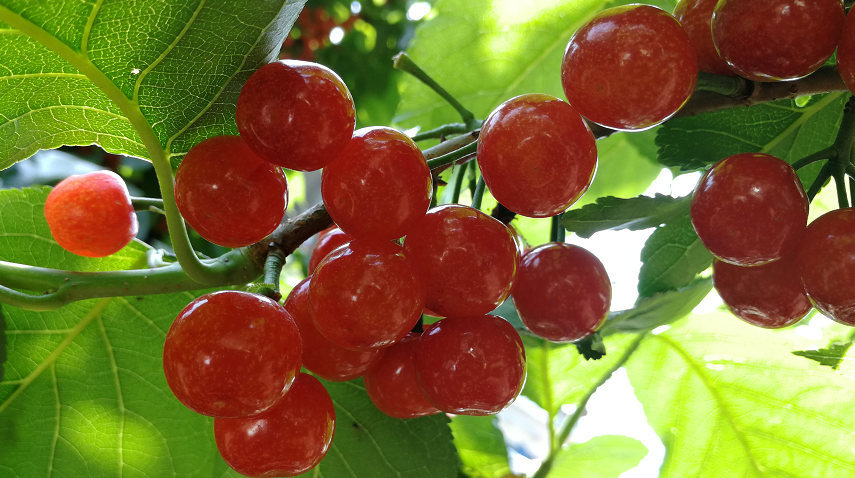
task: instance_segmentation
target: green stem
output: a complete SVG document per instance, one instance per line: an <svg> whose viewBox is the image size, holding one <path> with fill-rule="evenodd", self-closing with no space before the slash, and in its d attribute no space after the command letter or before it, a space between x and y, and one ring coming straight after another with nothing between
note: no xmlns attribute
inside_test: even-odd
<svg viewBox="0 0 855 478"><path fill-rule="evenodd" d="M138 212L147 211L158 210L163 211L163 200L159 198L131 197L131 201L134 207L134 210Z"/></svg>
<svg viewBox="0 0 855 478"><path fill-rule="evenodd" d="M428 167L432 170L451 164L469 155L477 152L477 141L439 157L427 161Z"/></svg>
<svg viewBox="0 0 855 478"><path fill-rule="evenodd" d="M480 210L486 186L483 175L478 181L472 200L472 207L476 209Z"/></svg>
<svg viewBox="0 0 855 478"><path fill-rule="evenodd" d="M561 222L564 213L551 217L551 227L550 242L556 242L561 243L565 242L565 230Z"/></svg>
<svg viewBox="0 0 855 478"><path fill-rule="evenodd" d="M833 147L829 147L814 153L799 160L792 164L793 170L799 170L813 163L824 160L833 160L837 158L837 150Z"/></svg>
<svg viewBox="0 0 855 478"><path fill-rule="evenodd" d="M419 133L412 137L412 140L417 142L429 139L433 139L440 138L454 134L462 134L470 131L466 124L462 123L450 123L452 124L447 124L434 129Z"/></svg>
<svg viewBox="0 0 855 478"><path fill-rule="evenodd" d="M453 204L458 204L463 182L466 175L467 167L465 164L456 168L455 172L451 202Z"/></svg>
<svg viewBox="0 0 855 478"><path fill-rule="evenodd" d="M475 117L473 113L467 109L434 80L405 53L401 52L393 58L394 62L394 68L407 72L418 79L438 94L456 110L461 117L467 129L467 131L478 127L480 122Z"/></svg>
<svg viewBox="0 0 855 478"><path fill-rule="evenodd" d="M809 202L812 202L815 197L819 192L824 185L827 180L831 177L832 163L830 160L822 168L818 174L814 181L806 192Z"/></svg>
<svg viewBox="0 0 855 478"><path fill-rule="evenodd" d="M730 97L738 97L747 96L749 89L749 83L743 78L736 76L732 77L712 74L704 72L699 72L697 83L695 89L697 91L709 91Z"/></svg>
<svg viewBox="0 0 855 478"><path fill-rule="evenodd" d="M561 426L556 441L557 445L554 449L547 457L532 478L545 478L549 473L557 457L563 451L563 445L567 440L574 427L585 411L588 402L595 392L600 387L620 368L624 365L638 348L642 340L645 338L646 334L641 334L631 342L617 362L603 374L599 380L587 393L579 402L573 415L564 421Z"/></svg>
<svg viewBox="0 0 855 478"><path fill-rule="evenodd" d="M844 172L839 170L834 172L833 176L835 183L838 200L839 208L849 208L848 197L846 187L845 176Z"/></svg>

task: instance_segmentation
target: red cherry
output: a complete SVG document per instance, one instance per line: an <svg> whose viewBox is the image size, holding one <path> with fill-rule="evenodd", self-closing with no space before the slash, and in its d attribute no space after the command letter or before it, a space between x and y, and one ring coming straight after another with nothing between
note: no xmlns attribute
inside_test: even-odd
<svg viewBox="0 0 855 478"><path fill-rule="evenodd" d="M855 15L850 12L847 16L844 25L843 31L841 35L838 47L836 61L837 59L837 66L841 76L851 91L855 91Z"/></svg>
<svg viewBox="0 0 855 478"><path fill-rule="evenodd" d="M812 308L801 281L795 254L791 254L777 261L767 264L749 267L736 266L716 260L713 265L713 282L719 294L734 315L751 324L766 328L782 328L794 324L803 318Z"/></svg>
<svg viewBox="0 0 855 478"><path fill-rule="evenodd" d="M343 152L324 169L322 180L322 195L329 214L339 227L353 238L385 240L394 240L406 235L423 216L429 207L432 189L430 171L421 151L411 139L399 131L383 127L358 129Z"/></svg>
<svg viewBox="0 0 855 478"><path fill-rule="evenodd" d="M292 290L284 304L285 309L289 312L298 327L303 342L303 366L316 375L326 380L333 381L349 381L362 375L379 356L380 350L363 352L347 349L335 344L324 337L318 330L313 321L310 310L309 299L310 277L302 281Z"/></svg>
<svg viewBox="0 0 855 478"><path fill-rule="evenodd" d="M349 91L339 76L327 67L319 64L295 60L281 60L263 66L253 74L242 88L237 102L236 121L240 134L256 154L277 165L298 171L311 171L323 168L333 160L349 143L355 127L355 107Z"/></svg>
<svg viewBox="0 0 855 478"><path fill-rule="evenodd" d="M300 369L302 348L300 336L296 325L286 310L274 301L260 295L237 291L220 291L201 296L185 307L172 324L165 340L163 358L165 376L169 387L181 403L200 414L216 417L243 417L257 414L272 406L288 391Z"/></svg>
<svg viewBox="0 0 855 478"><path fill-rule="evenodd" d="M719 0L712 21L712 33L715 44L720 54L739 75L754 81L774 81L795 79L808 75L824 64L833 54L841 35L844 22L844 3L840 0Z"/></svg>
<svg viewBox="0 0 855 478"><path fill-rule="evenodd" d="M789 164L773 156L760 153L744 153L728 157L715 164L701 180L694 194L691 205L691 217L694 228L703 243L711 253L721 260L737 265L757 265L776 260L795 249L804 232L808 213L808 201L797 174Z"/></svg>
<svg viewBox="0 0 855 478"><path fill-rule="evenodd" d="M497 413L511 404L521 391L525 380L525 353L522 341L515 329L502 318L488 315L480 316L447 318L430 325L423 333L416 351L415 360L416 373L425 398L438 409L448 413L472 415L485 415Z"/></svg>
<svg viewBox="0 0 855 478"><path fill-rule="evenodd" d="M367 351L388 346L402 339L418 321L424 307L424 288L416 269L404 255L403 249L394 242L357 240L335 251L322 261L314 273L309 290L310 310L318 330L332 342L346 348Z"/></svg>
<svg viewBox="0 0 855 478"><path fill-rule="evenodd" d="M309 275L313 273L321 261L330 253L339 247L352 241L353 238L336 227L319 233L317 242L311 254L308 266Z"/></svg>
<svg viewBox="0 0 855 478"><path fill-rule="evenodd" d="M435 414L440 412L427 401L421 391L416 376L414 358L421 335L411 333L399 342L383 350L383 355L377 362L364 376L364 384L369 397L376 407L385 414L395 418L406 419Z"/></svg>
<svg viewBox="0 0 855 478"><path fill-rule="evenodd" d="M809 225L797 252L797 259L803 285L814 306L823 314L841 323L855 327L855 208L846 208L829 212L820 217Z"/></svg>
<svg viewBox="0 0 855 478"><path fill-rule="evenodd" d="M289 477L299 475L318 465L329 449L335 431L335 411L332 399L322 384L311 375L300 373L288 393L270 409L258 415L244 418L215 418L214 423L215 440L218 450L228 465L240 474L250 477Z"/></svg>
<svg viewBox="0 0 855 478"><path fill-rule="evenodd" d="M657 7L645 5L629 5L603 10L574 34L566 49L562 65L562 82L568 102L587 119L610 128L624 130L643 130L663 122L679 110L693 93L697 78L697 56L686 33L675 18Z"/></svg>
<svg viewBox="0 0 855 478"><path fill-rule="evenodd" d="M193 147L184 158L176 173L175 188L176 201L180 212L190 226L208 241L226 247L236 248L250 245L263 239L275 230L284 216L288 201L288 190L287 179L282 169L262 160L249 149L239 136L220 136L207 139Z"/></svg>
<svg viewBox="0 0 855 478"><path fill-rule="evenodd" d="M508 100L493 111L482 126L478 147L478 163L486 183L495 198L508 209L524 216L541 218L554 216L566 210L582 196L592 182L597 163L596 140L585 122L572 106L552 96L540 94L527 94Z"/></svg>
<svg viewBox="0 0 855 478"><path fill-rule="evenodd" d="M138 233L138 221L125 183L116 173L109 171L97 171L91 173L71 176L61 181L48 195L45 205L45 218L54 238L59 245L70 252L84 257L104 257L116 253L127 245Z"/></svg>
<svg viewBox="0 0 855 478"><path fill-rule="evenodd" d="M575 245L560 243L549 243L531 250L522 258L514 289L514 303L525 326L538 336L554 342L571 342L580 340L594 333L602 324L608 316L611 298L611 285L607 272L598 258L585 249Z"/></svg>
<svg viewBox="0 0 855 478"><path fill-rule="evenodd" d="M425 284L427 294L426 305L431 311L447 317L484 314L493 310L507 298L512 287L519 259L518 251L511 232L504 224L477 209L455 204L449 204L432 209L404 240L404 248L407 256L419 269Z"/></svg>
<svg viewBox="0 0 855 478"><path fill-rule="evenodd" d="M727 63L719 54L712 39L711 24L713 13L718 0L680 0L674 11L675 18L681 23L684 30L687 34L697 54L699 70L710 73L728 76L735 76L734 72Z"/></svg>

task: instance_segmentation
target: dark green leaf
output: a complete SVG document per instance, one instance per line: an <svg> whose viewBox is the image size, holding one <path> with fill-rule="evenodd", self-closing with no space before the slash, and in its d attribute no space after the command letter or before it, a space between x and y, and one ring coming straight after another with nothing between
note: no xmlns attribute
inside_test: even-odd
<svg viewBox="0 0 855 478"><path fill-rule="evenodd" d="M0 381L2 381L4 377L4 365L6 361L7 357L7 349L6 324L3 312L2 305L0 305Z"/></svg>
<svg viewBox="0 0 855 478"><path fill-rule="evenodd" d="M707 296L712 289L712 278L694 279L690 285L679 290L662 292L648 298L641 298L633 309L611 313L607 321L599 331L604 335L609 335L613 333L635 333L649 331L659 326L669 324L686 316Z"/></svg>
<svg viewBox="0 0 855 478"><path fill-rule="evenodd" d="M855 341L850 339L843 341L837 341L833 342L826 348L815 350L810 350L796 351L792 352L794 355L806 358L817 362L824 366L830 367L834 370L838 370L849 351L855 343Z"/></svg>
<svg viewBox="0 0 855 478"><path fill-rule="evenodd" d="M462 471L471 478L503 478L510 474L506 445L502 433L495 426L496 418L492 416L477 417L473 416L458 415L452 418L450 427L454 436L454 444L460 456Z"/></svg>
<svg viewBox="0 0 855 478"><path fill-rule="evenodd" d="M713 257L703 245L694 230L689 215L685 216L657 229L648 239L641 253L642 266L639 275L638 289L640 297L649 298L658 293L673 290L678 290L690 284L697 274L705 270L711 265Z"/></svg>
<svg viewBox="0 0 855 478"><path fill-rule="evenodd" d="M599 360L606 356L606 349L600 333L596 331L595 333L579 341L574 343L579 353L587 360Z"/></svg>
<svg viewBox="0 0 855 478"><path fill-rule="evenodd" d="M618 478L621 474L637 466L648 453L647 448L639 441L630 437L615 435L605 435L592 438L587 442L571 445L559 454L550 472L547 476L551 478Z"/></svg>
<svg viewBox="0 0 855 478"><path fill-rule="evenodd" d="M596 204L589 204L579 209L567 211L563 216L562 223L567 230L575 233L582 238L590 238L594 233L604 230L638 230L658 226L688 214L691 196L678 198L657 194L653 197L640 196L628 199L624 199L613 197L604 197L597 199Z"/></svg>

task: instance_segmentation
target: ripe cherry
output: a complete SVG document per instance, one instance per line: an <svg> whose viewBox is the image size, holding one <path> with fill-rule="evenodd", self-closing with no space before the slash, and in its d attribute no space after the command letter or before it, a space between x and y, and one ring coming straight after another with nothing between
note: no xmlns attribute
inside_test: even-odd
<svg viewBox="0 0 855 478"><path fill-rule="evenodd" d="M757 266L747 267L736 266L716 260L713 265L713 282L722 299L734 315L751 324L766 328L783 328L794 324L803 318L812 308L801 281L795 254L790 254L774 262Z"/></svg>
<svg viewBox="0 0 855 478"><path fill-rule="evenodd" d="M415 364L418 380L425 398L438 409L448 413L472 415L485 415L497 413L511 404L521 391L525 380L525 351L520 337L511 324L496 316L480 316L447 318L430 325L423 333L416 351Z"/></svg>
<svg viewBox="0 0 855 478"><path fill-rule="evenodd" d="M716 6L712 24L712 34L717 49L734 71L745 78L756 81L775 81L796 79L808 75L824 64L833 54L841 35L844 21L844 5L842 0L720 0Z"/></svg>
<svg viewBox="0 0 855 478"><path fill-rule="evenodd" d="M380 350L367 351L363 352L347 349L333 343L323 336L318 330L313 321L310 310L309 299L310 277L302 281L291 291L284 304L285 309L290 313L298 328L302 338L303 350L302 361L304 367L316 375L326 380L333 381L349 381L362 375L380 355Z"/></svg>
<svg viewBox="0 0 855 478"><path fill-rule="evenodd" d="M311 254L308 266L309 274L312 274L322 260L330 253L337 248L350 242L354 239L351 236L345 233L340 228L336 227L321 232L318 237L317 242Z"/></svg>
<svg viewBox="0 0 855 478"><path fill-rule="evenodd" d="M369 241L357 239L346 246L335 251L322 261L315 271L309 289L310 310L316 326L325 337L337 345L350 349L366 351L388 346L402 339L418 321L424 307L425 291L417 270L404 254L401 246L389 241Z"/></svg>
<svg viewBox="0 0 855 478"><path fill-rule="evenodd" d="M697 54L699 71L728 76L735 76L734 72L727 63L719 54L712 39L711 24L713 13L718 0L680 0L674 11L674 15L681 24L688 36Z"/></svg>
<svg viewBox="0 0 855 478"><path fill-rule="evenodd" d="M45 205L45 217L53 237L60 246L72 253L87 257L104 257L116 253L127 245L138 233L138 222L128 190L123 180L116 173L109 171L97 171L87 174L71 176L63 180L49 193Z"/></svg>
<svg viewBox="0 0 855 478"><path fill-rule="evenodd" d="M355 238L385 240L395 240L407 234L424 215L430 204L432 182L429 168L421 151L411 139L399 131L383 127L359 129L342 153L324 169L322 180L322 195L328 212L337 225L345 232Z"/></svg>
<svg viewBox="0 0 855 478"><path fill-rule="evenodd" d="M846 18L842 34L839 43L837 53L837 66L841 76L851 91L855 91L855 15L850 12Z"/></svg>
<svg viewBox="0 0 855 478"><path fill-rule="evenodd" d="M493 111L482 126L478 147L478 163L486 183L495 198L509 210L528 217L552 217L564 211L579 199L592 182L597 163L596 140L585 122L572 106L552 96L540 94L527 94L508 100Z"/></svg>
<svg viewBox="0 0 855 478"><path fill-rule="evenodd" d="M514 290L514 303L525 326L538 336L554 342L571 342L580 340L592 334L602 325L609 313L611 297L611 285L607 272L598 258L583 248L574 245L561 243L549 243L531 250L522 258Z"/></svg>
<svg viewBox="0 0 855 478"><path fill-rule="evenodd" d="M382 356L377 362L364 376L364 384L369 397L376 407L385 414L395 418L405 419L435 414L440 412L426 400L419 387L416 375L414 358L419 342L420 334L409 333L404 339L382 351Z"/></svg>
<svg viewBox="0 0 855 478"><path fill-rule="evenodd" d="M300 369L302 346L297 326L284 308L266 297L241 291L220 291L201 296L185 307L172 324L165 340L163 358L165 376L169 387L181 403L200 414L216 417L243 417L257 414L269 408L287 392Z"/></svg>
<svg viewBox="0 0 855 478"><path fill-rule="evenodd" d="M305 373L300 373L288 393L272 407L259 415L242 418L215 418L214 431L217 448L227 464L240 474L250 477L289 477L299 475L318 465L329 449L335 430L335 409L330 395L317 379Z"/></svg>
<svg viewBox="0 0 855 478"><path fill-rule="evenodd" d="M508 297L515 277L519 259L516 243L509 229L499 221L476 209L466 206L451 204L431 209L405 239L404 247L407 257L418 267L426 287L426 306L437 314L448 317L484 314L493 310Z"/></svg>
<svg viewBox="0 0 855 478"><path fill-rule="evenodd" d="M803 285L814 306L823 314L837 321L850 326L855 326L855 208L846 208L829 212L820 217L809 225L797 252L797 259Z"/></svg>
<svg viewBox="0 0 855 478"><path fill-rule="evenodd" d="M287 179L282 169L263 160L253 153L239 136L220 136L207 139L193 147L184 158L176 173L175 194L179 210L189 225L208 241L226 247L236 248L250 245L263 239L275 230L284 216L288 201L288 190Z"/></svg>
<svg viewBox="0 0 855 478"><path fill-rule="evenodd" d="M295 60L281 60L266 65L257 70L243 86L237 102L236 121L241 136L255 153L274 164L294 170L311 171L322 168L328 164L343 150L350 140L355 128L355 107L349 91L341 79L331 70L323 65Z"/></svg>
<svg viewBox="0 0 855 478"><path fill-rule="evenodd" d="M776 260L794 250L802 236L807 223L808 201L797 174L789 164L773 156L760 153L744 153L728 157L715 164L701 180L693 196L690 213L693 226L701 240L710 252L721 260L737 265L758 265Z"/></svg>
<svg viewBox="0 0 855 478"><path fill-rule="evenodd" d="M605 9L574 34L566 48L562 65L562 82L568 102L582 115L591 121L610 128L622 130L643 130L663 122L679 110L693 93L697 78L697 56L688 36L674 17L656 7L645 5L630 5Z"/></svg>

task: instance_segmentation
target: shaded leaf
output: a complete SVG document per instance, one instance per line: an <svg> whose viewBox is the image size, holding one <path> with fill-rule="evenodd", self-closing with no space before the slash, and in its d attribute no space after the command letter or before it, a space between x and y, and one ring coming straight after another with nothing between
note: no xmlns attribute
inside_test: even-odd
<svg viewBox="0 0 855 478"><path fill-rule="evenodd" d="M562 224L568 231L576 233L579 237L590 238L594 233L604 230L639 230L658 226L688 214L691 196L678 198L657 194L653 197L641 196L628 199L624 199L613 197L600 197L595 204L589 204L579 209L568 211L563 215Z"/></svg>
<svg viewBox="0 0 855 478"><path fill-rule="evenodd" d="M647 448L639 441L630 437L615 435L606 435L595 437L585 443L574 443L564 449L558 456L550 472L547 476L553 478L617 478L623 473L637 466L648 453Z"/></svg>
<svg viewBox="0 0 855 478"><path fill-rule="evenodd" d="M686 215L659 228L648 238L641 252L642 267L639 273L638 291L641 298L647 298L661 292L680 289L690 284L697 274L707 269L712 263L713 257L700 241L692 226L690 217Z"/></svg>
<svg viewBox="0 0 855 478"><path fill-rule="evenodd" d="M830 367L834 370L838 370L849 351L855 343L851 337L850 339L841 341L834 341L826 348L815 350L792 351L794 355L806 358L815 361L824 366Z"/></svg>
<svg viewBox="0 0 855 478"><path fill-rule="evenodd" d="M579 353L587 360L599 360L606 356L606 349L601 334L598 332L595 333L581 340L574 343Z"/></svg>
<svg viewBox="0 0 855 478"><path fill-rule="evenodd" d="M659 326L669 324L686 316L707 296L712 289L712 278L694 279L690 285L679 290L662 292L648 298L641 298L632 310L612 312L600 331L604 335L609 335L613 333L634 333L650 331Z"/></svg>
<svg viewBox="0 0 855 478"><path fill-rule="evenodd" d="M450 427L454 436L454 444L460 456L462 471L471 478L501 478L510 475L510 471L506 446L503 435L495 425L496 420L494 416L477 417L473 416L459 415L452 418Z"/></svg>

